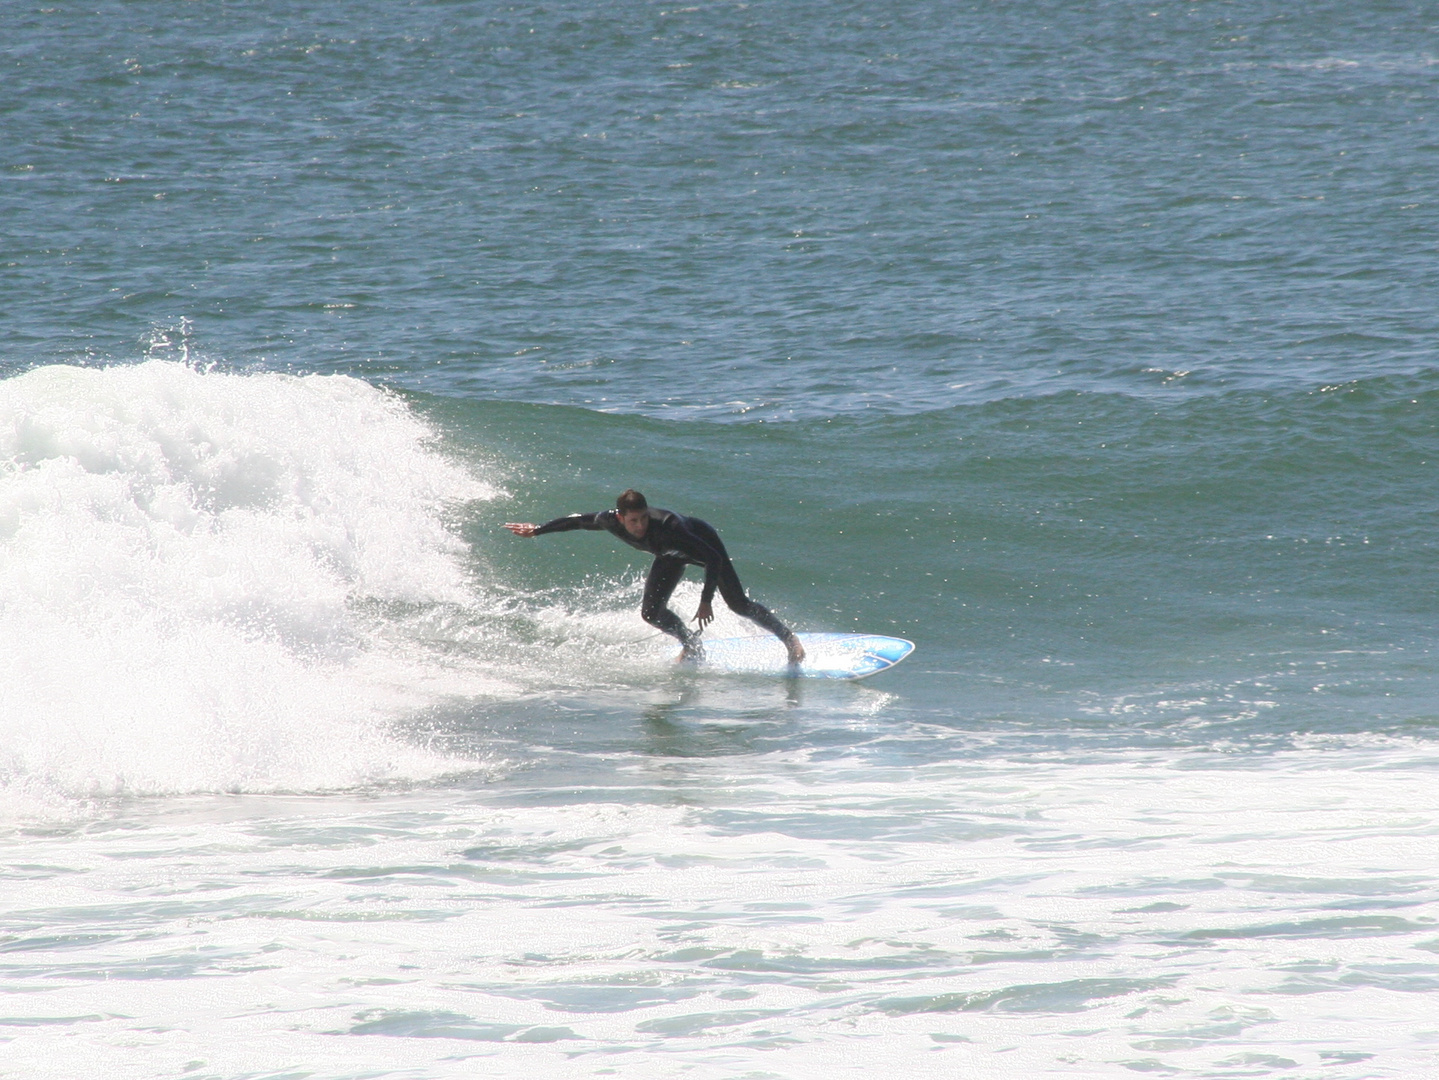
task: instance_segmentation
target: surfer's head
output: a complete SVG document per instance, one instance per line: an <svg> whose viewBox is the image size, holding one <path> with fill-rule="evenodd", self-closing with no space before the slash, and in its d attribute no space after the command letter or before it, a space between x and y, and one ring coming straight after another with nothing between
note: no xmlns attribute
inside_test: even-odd
<svg viewBox="0 0 1439 1080"><path fill-rule="evenodd" d="M647 531L649 522L648 505L644 495L633 489L628 489L617 498L616 509L621 522L628 533L637 539L643 538Z"/></svg>

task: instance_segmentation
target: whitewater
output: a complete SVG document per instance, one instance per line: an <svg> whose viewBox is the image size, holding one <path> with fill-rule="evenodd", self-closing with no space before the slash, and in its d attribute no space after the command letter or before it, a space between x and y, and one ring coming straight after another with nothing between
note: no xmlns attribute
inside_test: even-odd
<svg viewBox="0 0 1439 1080"><path fill-rule="evenodd" d="M386 736L384 723L397 707L415 698L426 674L379 644L362 604L451 604L466 588L455 541L438 520L443 503L495 493L427 449L428 431L393 398L353 379L207 373L173 362L153 361L122 369L43 368L0 383L0 650L5 668L1 697L4 797L11 811L71 808L78 799L207 791L312 790L442 772L444 761Z"/></svg>

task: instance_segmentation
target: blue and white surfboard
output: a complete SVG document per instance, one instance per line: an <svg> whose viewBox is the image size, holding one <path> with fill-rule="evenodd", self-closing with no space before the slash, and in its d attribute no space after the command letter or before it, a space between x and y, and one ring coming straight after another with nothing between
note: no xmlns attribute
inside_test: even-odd
<svg viewBox="0 0 1439 1080"><path fill-rule="evenodd" d="M704 655L698 666L701 670L732 674L787 676L854 680L868 677L893 667L914 650L914 644L908 640L878 635L839 633L799 633L798 637L806 650L806 658L796 669L790 665L785 647L772 635L717 639L704 642Z"/></svg>

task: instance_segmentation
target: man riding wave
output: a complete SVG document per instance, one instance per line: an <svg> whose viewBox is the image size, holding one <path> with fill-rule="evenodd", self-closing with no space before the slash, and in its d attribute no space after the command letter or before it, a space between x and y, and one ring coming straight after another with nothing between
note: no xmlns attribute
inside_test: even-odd
<svg viewBox="0 0 1439 1080"><path fill-rule="evenodd" d="M505 527L517 536L528 537L573 530L607 531L634 548L655 555L645 583L641 612L643 620L682 642L682 659L698 659L703 653L698 634L713 620L712 599L717 589L731 610L770 631L786 645L791 665L801 663L806 652L794 633L768 609L747 596L720 537L712 526L700 519L649 506L642 494L630 488L618 497L615 509L560 517L538 526L530 523L505 523ZM699 627L699 632L689 630L667 603L689 565L704 566L705 576L700 605L693 620Z"/></svg>

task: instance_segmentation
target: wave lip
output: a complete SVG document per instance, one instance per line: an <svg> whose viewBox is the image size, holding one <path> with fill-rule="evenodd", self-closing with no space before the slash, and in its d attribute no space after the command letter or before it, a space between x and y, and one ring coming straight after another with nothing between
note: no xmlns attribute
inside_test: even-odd
<svg viewBox="0 0 1439 1080"><path fill-rule="evenodd" d="M351 377L229 373L154 360L110 368L44 367L0 382L0 804L58 804L125 793L311 790L430 775L448 766L443 759L398 741L385 730L398 709L416 704L412 666L385 643L361 601L431 604L463 601L467 593L459 541L444 528L439 513L447 500L490 497L496 492L435 452L432 431L394 396Z"/></svg>

